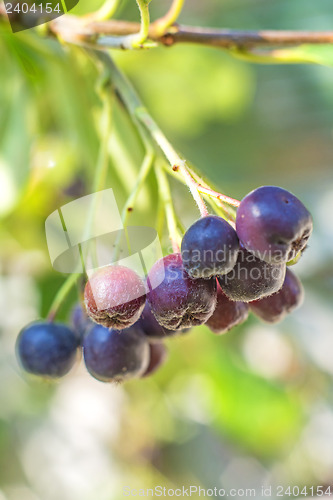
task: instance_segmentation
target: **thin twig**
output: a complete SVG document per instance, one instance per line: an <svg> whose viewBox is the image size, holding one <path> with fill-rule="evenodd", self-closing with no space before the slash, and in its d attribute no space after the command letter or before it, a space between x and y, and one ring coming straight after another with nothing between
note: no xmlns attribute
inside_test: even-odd
<svg viewBox="0 0 333 500"><path fill-rule="evenodd" d="M175 150L151 116L148 111L143 105L131 84L126 77L122 74L114 63L112 59L107 53L96 50L91 52L103 63L103 67L109 71L110 77L114 86L118 89L124 104L128 110L134 121L139 122L150 136L166 157L170 165L170 167L179 172L184 179L199 209L201 216L206 216L208 213L205 203L197 188L197 183L187 169L186 163Z"/></svg>
<svg viewBox="0 0 333 500"><path fill-rule="evenodd" d="M250 49L256 47L286 47L295 46L303 44L333 44L333 31L295 31L273 30L251 31L220 29L175 25L171 27L163 34L159 31L157 21L149 26L149 39L167 46L171 46L175 44L184 43L197 44L226 49L237 48L241 48ZM137 33L140 28L140 24L131 22L110 20L102 22L93 22L85 25L84 30L86 41L93 44L94 40L98 40L97 44L107 46L107 37L104 41L103 36L121 37ZM54 20L51 26L52 31L59 33L62 26L60 20Z"/></svg>
<svg viewBox="0 0 333 500"><path fill-rule="evenodd" d="M158 186L160 196L163 201L164 208L166 216L168 231L173 250L173 252L177 253L179 252L181 239L178 229L177 224L177 219L175 214L174 209L171 193L168 181L163 169L160 166L156 165L155 170Z"/></svg>
<svg viewBox="0 0 333 500"><path fill-rule="evenodd" d="M240 201L229 197L221 193L215 191L209 188L207 188L199 184L197 186L199 192L200 192L209 196L217 199L235 207L239 207Z"/></svg>

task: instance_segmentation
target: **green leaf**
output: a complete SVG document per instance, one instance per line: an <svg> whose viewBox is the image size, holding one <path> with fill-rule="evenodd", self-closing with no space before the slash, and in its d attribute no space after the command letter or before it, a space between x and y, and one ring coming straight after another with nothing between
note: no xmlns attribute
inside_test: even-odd
<svg viewBox="0 0 333 500"><path fill-rule="evenodd" d="M13 85L12 104L7 120L6 127L0 141L0 175L2 180L1 184L3 192L1 196L2 202L0 209L2 213L11 209L15 203L17 194L23 186L28 176L30 159L30 151L33 140L34 129L31 106L29 99L29 93L25 87L17 81Z"/></svg>

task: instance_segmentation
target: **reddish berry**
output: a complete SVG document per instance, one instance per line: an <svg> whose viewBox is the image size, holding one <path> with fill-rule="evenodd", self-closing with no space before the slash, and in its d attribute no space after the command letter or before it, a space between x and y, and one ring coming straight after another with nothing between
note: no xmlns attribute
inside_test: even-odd
<svg viewBox="0 0 333 500"><path fill-rule="evenodd" d="M284 283L280 291L269 297L249 303L250 307L253 313L264 321L270 323L276 323L282 320L286 315L294 310L301 305L304 295L303 287L299 279L291 270L287 268Z"/></svg>
<svg viewBox="0 0 333 500"><path fill-rule="evenodd" d="M208 320L206 324L215 334L222 334L227 332L235 326L244 322L248 317L249 308L248 305L242 302L230 300L223 292L219 284L217 287L217 302L215 310L212 316Z"/></svg>
<svg viewBox="0 0 333 500"><path fill-rule="evenodd" d="M138 275L132 270L123 266L108 266L99 269L90 277L85 287L84 296L85 305L87 313L92 320L108 328L122 329L130 326L138 320L143 310L145 302L145 285Z"/></svg>
<svg viewBox="0 0 333 500"><path fill-rule="evenodd" d="M173 330L187 328L205 323L212 314L216 304L216 279L192 279L183 268L181 256L178 252L167 256L156 262L149 272L147 281L149 289L149 293L147 297L153 313L158 322L164 327Z"/></svg>
<svg viewBox="0 0 333 500"><path fill-rule="evenodd" d="M144 309L140 318L135 324L135 326L140 328L145 335L147 336L147 340L152 343L159 342L167 337L173 336L182 333L178 330L170 330L166 328L159 324L151 310L148 300L147 299Z"/></svg>

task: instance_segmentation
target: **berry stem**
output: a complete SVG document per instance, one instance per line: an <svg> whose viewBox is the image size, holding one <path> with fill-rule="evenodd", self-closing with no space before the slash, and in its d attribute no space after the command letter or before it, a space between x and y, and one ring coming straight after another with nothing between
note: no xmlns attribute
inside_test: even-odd
<svg viewBox="0 0 333 500"><path fill-rule="evenodd" d="M166 216L169 235L173 250L173 252L178 253L180 249L181 236L180 236L177 225L177 220L173 205L169 183L166 175L164 171L160 166L156 166L155 171L158 184L159 192L161 199L163 202Z"/></svg>
<svg viewBox="0 0 333 500"><path fill-rule="evenodd" d="M104 188L108 165L108 144L111 127L111 99L110 95L106 93L102 93L104 107L101 122L101 130L103 130L103 135L99 152L93 183L93 188L92 192L94 193L88 216L87 224L85 226L84 241L88 241L91 233L91 229L98 200L98 193ZM82 274L73 273L69 275L62 285L59 289L52 303L47 317L49 321L54 321L59 308L73 286ZM81 259L83 268L85 267L85 259L88 252L88 244L85 249L85 255L83 255L82 248L80 250Z"/></svg>
<svg viewBox="0 0 333 500"><path fill-rule="evenodd" d="M149 147L148 147L141 166L138 175L136 183L132 191L128 197L124 205L121 216L124 228L126 228L129 216L132 211L139 192L148 174L151 169L155 159L155 154L153 150ZM119 245L121 236L120 234L115 243L115 249L113 257L113 263L117 260L119 256Z"/></svg>
<svg viewBox="0 0 333 500"><path fill-rule="evenodd" d="M150 0L135 0L139 8L141 20L140 21L140 28L138 32L121 36L106 36L100 37L94 40L97 45L102 47L126 49L138 49L156 47L158 43L148 39L149 33L150 21L149 6Z"/></svg>
<svg viewBox="0 0 333 500"><path fill-rule="evenodd" d="M93 50L92 52L103 64L108 69L112 82L117 88L121 95L123 101L134 121L143 125L145 129L156 144L164 154L173 170L180 173L189 189L199 209L201 216L208 216L208 211L204 201L197 188L197 183L189 172L185 161L180 157L151 116L147 110L143 105L128 79L122 74L109 55L105 52Z"/></svg>
<svg viewBox="0 0 333 500"><path fill-rule="evenodd" d="M190 191L192 196L196 203L202 217L207 216L209 213L202 197L197 188L197 184L189 172L185 160L181 159L181 158L170 143L161 130L145 108L138 108L136 111L136 115L150 133L152 137L164 154L173 170L173 171L177 172L179 171Z"/></svg>
<svg viewBox="0 0 333 500"><path fill-rule="evenodd" d="M139 171L136 183L132 191L126 201L123 208L122 213L122 217L123 225L126 226L129 216L132 210L136 200L139 192L147 176L151 169L155 159L155 153L149 148L146 153Z"/></svg>
<svg viewBox="0 0 333 500"><path fill-rule="evenodd" d="M235 207L237 207L240 205L240 201L229 197L225 195L215 191L209 188L207 188L199 184L198 185L198 191L209 196L217 199Z"/></svg>
<svg viewBox="0 0 333 500"><path fill-rule="evenodd" d="M224 218L231 222L235 222L235 214L234 209L227 204L222 200L220 196L218 197L213 196L210 194L210 196L206 193L203 195L206 196L211 204L212 200L215 207L218 207L219 211L222 210ZM226 195L222 195L211 189L209 185L191 168L188 169L193 177L201 187L206 188L211 193L215 193L224 197ZM234 201L239 204L238 200L234 200L228 197L229 199Z"/></svg>
<svg viewBox="0 0 333 500"><path fill-rule="evenodd" d="M185 2L185 0L173 0L173 1L169 10L165 15L153 23L154 30L156 30L156 34L161 36L166 33L168 29L175 23L179 16L181 12Z"/></svg>
<svg viewBox="0 0 333 500"><path fill-rule="evenodd" d="M47 316L47 321L53 322L57 314L60 307L64 300L67 296L71 289L79 279L82 273L74 273L69 275L57 292L50 307L49 312Z"/></svg>
<svg viewBox="0 0 333 500"><path fill-rule="evenodd" d="M87 21L90 22L94 22L103 21L112 18L119 6L121 2L121 0L106 0L100 8L96 11L90 13L82 17Z"/></svg>
<svg viewBox="0 0 333 500"><path fill-rule="evenodd" d="M89 253L90 243L94 244L92 255L94 259L94 266L98 268L98 263L97 263L95 242L89 242L96 211L100 198L100 194L104 188L109 164L108 144L110 136L112 119L112 106L110 94L105 92L105 88L101 86L100 91L103 102L103 111L100 122L100 130L102 134L101 142L98 155L97 164L94 177L92 191L93 194L87 221L85 228L83 241L87 242L82 251L82 261L84 269L85 267L85 261Z"/></svg>

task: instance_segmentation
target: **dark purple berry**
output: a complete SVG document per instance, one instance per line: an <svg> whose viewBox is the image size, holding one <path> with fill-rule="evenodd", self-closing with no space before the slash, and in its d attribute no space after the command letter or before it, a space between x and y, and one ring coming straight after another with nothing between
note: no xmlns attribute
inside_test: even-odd
<svg viewBox="0 0 333 500"><path fill-rule="evenodd" d="M138 275L132 270L126 267L113 265L101 268L94 273L89 279L85 287L84 295L85 305L87 313L92 320L108 328L122 329L130 326L138 320L143 310L145 302L145 285Z"/></svg>
<svg viewBox="0 0 333 500"><path fill-rule="evenodd" d="M150 354L150 359L148 367L142 377L146 377L151 375L157 371L160 367L167 359L168 352L164 344L160 342L160 343L149 344Z"/></svg>
<svg viewBox="0 0 333 500"><path fill-rule="evenodd" d="M303 287L299 279L291 270L287 268L284 283L280 291L269 297L249 303L251 309L254 314L264 321L270 323L276 323L282 320L288 314L301 305L304 295Z"/></svg>
<svg viewBox="0 0 333 500"><path fill-rule="evenodd" d="M80 344L81 344L84 335L88 329L92 327L95 323L91 320L84 309L81 304L74 305L71 315L71 321L72 327L77 337Z"/></svg>
<svg viewBox="0 0 333 500"><path fill-rule="evenodd" d="M215 333L220 334L227 332L235 326L244 322L248 317L249 309L248 305L242 302L230 300L223 292L219 284L217 287L217 303L213 314L205 324Z"/></svg>
<svg viewBox="0 0 333 500"><path fill-rule="evenodd" d="M150 343L159 342L167 337L173 336L178 334L181 332L178 330L170 330L166 328L159 324L151 310L149 303L146 301L145 307L139 320L135 324L136 327L140 328L145 335Z"/></svg>
<svg viewBox="0 0 333 500"><path fill-rule="evenodd" d="M74 364L76 359L78 340L73 330L63 324L44 322L37 322L31 324L23 329L20 333L17 340L16 349L18 358L24 370L32 374L49 378L56 378L61 377L68 373Z"/></svg>
<svg viewBox="0 0 333 500"><path fill-rule="evenodd" d="M236 265L231 272L226 275L217 278L223 291L231 300L238 301L247 302L259 299L271 295L279 290L282 286L284 281L286 268L285 264L270 264L259 259L245 249L240 248Z"/></svg>
<svg viewBox="0 0 333 500"><path fill-rule="evenodd" d="M278 263L287 262L295 258L298 253L304 249L311 234L313 225L312 218L309 212L299 199L289 192L281 188L273 186L263 186L249 193L241 202L237 211L236 228L239 239L246 249L252 252L260 259L272 263Z"/></svg>
<svg viewBox="0 0 333 500"><path fill-rule="evenodd" d="M100 325L94 325L86 334L83 340L83 351L84 359L87 369L92 376L98 380L105 382L122 382L131 378L143 376L149 364L149 344L144 335L139 329L134 326L121 330L108 329Z"/></svg>
<svg viewBox="0 0 333 500"><path fill-rule="evenodd" d="M209 215L198 220L187 230L183 238L181 246L181 250L183 265L185 269L192 278L207 278L228 273L234 266L236 262L239 248L239 241L236 232L231 225L227 223L224 219L214 215Z"/></svg>
<svg viewBox="0 0 333 500"><path fill-rule="evenodd" d="M187 274L182 265L181 255L178 252L167 256L156 262L149 272L147 281L149 289L149 293L147 297L153 313L158 322L164 327L173 330L188 328L205 323L213 312L216 304L216 279L193 279Z"/></svg>

